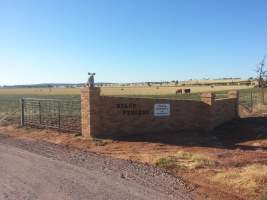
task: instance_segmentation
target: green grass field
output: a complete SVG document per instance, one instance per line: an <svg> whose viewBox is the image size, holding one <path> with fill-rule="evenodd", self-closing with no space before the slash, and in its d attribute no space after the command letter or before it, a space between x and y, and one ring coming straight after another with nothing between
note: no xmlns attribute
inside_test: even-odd
<svg viewBox="0 0 267 200"><path fill-rule="evenodd" d="M21 108L21 104L20 102L21 98L32 98L49 99L53 99L72 100L78 100L80 99L80 95L46 95L48 94L42 95L29 95L31 94L25 95L15 95L17 94L12 95L8 94L9 95L1 94L0 95L0 119L5 116L11 116L16 117L20 116Z"/></svg>

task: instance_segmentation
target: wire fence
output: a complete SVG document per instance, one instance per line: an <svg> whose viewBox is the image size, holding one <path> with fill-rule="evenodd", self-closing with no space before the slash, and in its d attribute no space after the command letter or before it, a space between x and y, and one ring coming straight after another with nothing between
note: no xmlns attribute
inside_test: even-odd
<svg viewBox="0 0 267 200"><path fill-rule="evenodd" d="M260 104L261 105L266 105L267 103L267 88L262 88L264 89L258 88L254 88L249 90L243 90L245 91L240 90L239 97L239 105L240 105L245 108L249 111L252 112L255 107Z"/></svg>
<svg viewBox="0 0 267 200"><path fill-rule="evenodd" d="M52 128L64 131L74 132L81 133L81 104L80 100L66 100L48 99L44 99L22 98L21 101L21 123L22 125L38 127L43 128Z"/></svg>
<svg viewBox="0 0 267 200"><path fill-rule="evenodd" d="M20 112L21 114L20 104L18 100L12 99L0 98L0 122L8 120L13 122L18 123L20 119Z"/></svg>

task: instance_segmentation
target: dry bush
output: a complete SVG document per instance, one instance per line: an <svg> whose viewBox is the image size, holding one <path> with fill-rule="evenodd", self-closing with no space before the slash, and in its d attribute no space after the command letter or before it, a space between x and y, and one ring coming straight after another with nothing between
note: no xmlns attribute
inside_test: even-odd
<svg viewBox="0 0 267 200"><path fill-rule="evenodd" d="M173 156L167 156L169 157L164 157L159 159L155 164L156 164L156 166L167 169L172 170L176 170L177 166L176 162L176 158Z"/></svg>
<svg viewBox="0 0 267 200"><path fill-rule="evenodd" d="M215 175L212 179L213 181L221 183L225 185L227 185L233 188L239 189L243 189L252 194L255 192L263 192L267 191L267 165L259 164L254 164L242 168L240 169L236 168L228 171L226 172L221 172Z"/></svg>
<svg viewBox="0 0 267 200"><path fill-rule="evenodd" d="M217 163L214 160L204 155L198 154L194 154L186 152L180 151L174 155L166 157L161 158L158 160L157 160L155 164L160 167L162 167L168 169L182 169L191 170L195 169L204 168L212 166L213 166Z"/></svg>
<svg viewBox="0 0 267 200"><path fill-rule="evenodd" d="M204 168L209 166L213 166L216 164L215 160L212 159L205 155L198 154L194 154L186 152L181 151L179 152L178 152L176 156L177 156L178 160L181 163L179 164L189 169L191 169Z"/></svg>

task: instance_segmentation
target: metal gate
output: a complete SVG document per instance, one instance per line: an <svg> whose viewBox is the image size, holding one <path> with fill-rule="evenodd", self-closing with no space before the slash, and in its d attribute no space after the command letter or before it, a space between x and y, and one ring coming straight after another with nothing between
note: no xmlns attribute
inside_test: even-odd
<svg viewBox="0 0 267 200"><path fill-rule="evenodd" d="M22 110L21 115L21 124L24 126L32 126L42 128L52 128L64 131L75 132L81 133L81 104L80 100L66 100L48 99L44 99L22 98L21 101L21 106Z"/></svg>

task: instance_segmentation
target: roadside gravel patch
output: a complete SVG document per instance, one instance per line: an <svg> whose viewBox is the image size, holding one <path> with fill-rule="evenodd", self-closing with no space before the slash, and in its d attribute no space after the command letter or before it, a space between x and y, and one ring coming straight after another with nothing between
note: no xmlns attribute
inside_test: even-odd
<svg viewBox="0 0 267 200"><path fill-rule="evenodd" d="M122 160L96 154L91 152L79 150L68 146L65 146L48 143L41 141L21 140L5 136L0 134L0 143L12 146L36 154L58 161L62 161L91 171L96 171L114 180L114 183L124 181L125 184L130 186L132 183L137 184L147 190L157 192L162 195L163 194L169 199L190 200L194 199L194 194L186 185L181 178L174 176L159 168L153 166L127 160Z"/></svg>

